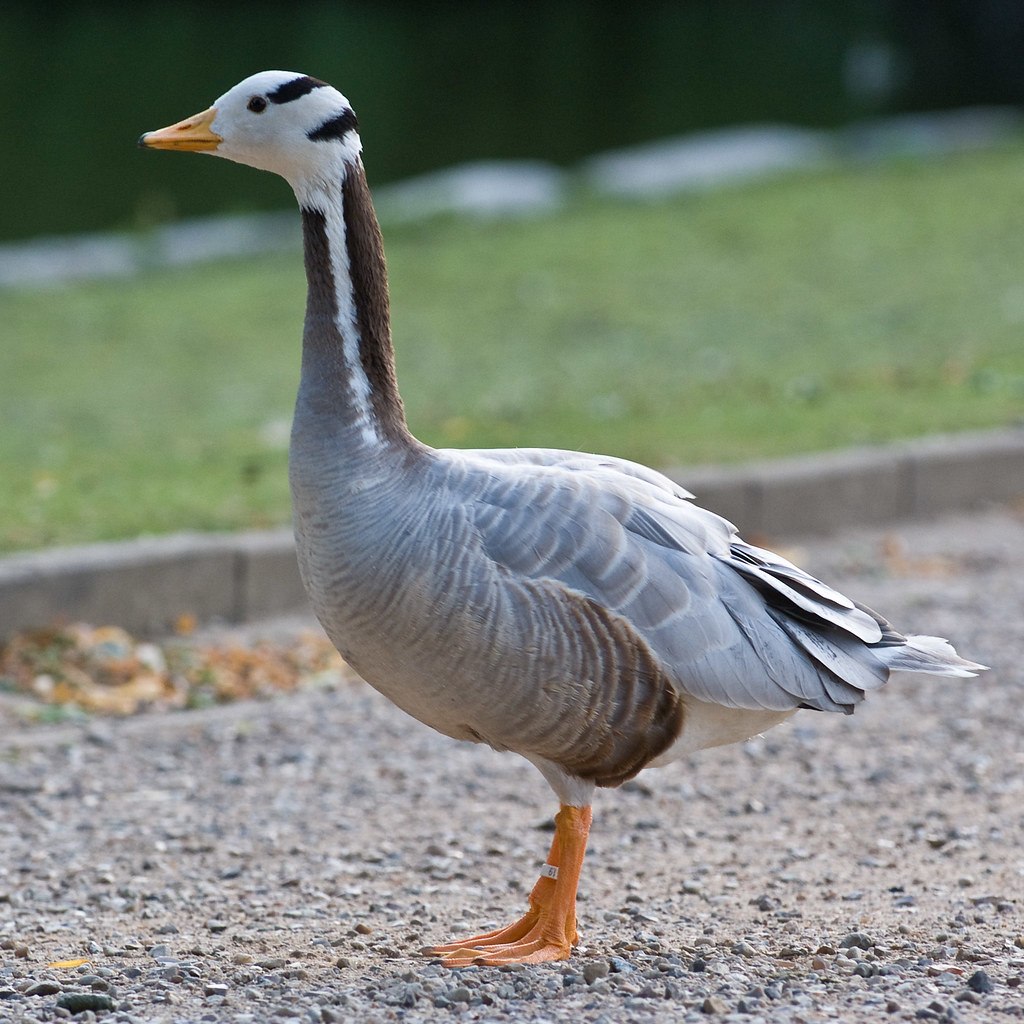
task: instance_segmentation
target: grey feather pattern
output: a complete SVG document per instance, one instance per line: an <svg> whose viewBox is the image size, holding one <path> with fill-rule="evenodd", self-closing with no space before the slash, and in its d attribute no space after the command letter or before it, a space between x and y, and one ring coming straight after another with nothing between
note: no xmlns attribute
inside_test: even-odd
<svg viewBox="0 0 1024 1024"><path fill-rule="evenodd" d="M493 474L474 519L489 557L516 573L553 580L602 604L630 624L637 641L651 650L681 693L730 707L777 710L806 707L845 712L886 681L892 659L879 657L876 647L906 643L885 621L779 556L741 541L729 522L690 503L669 480L630 464L572 453L522 450L493 459L513 472ZM466 453L484 466L493 460L490 452Z"/></svg>

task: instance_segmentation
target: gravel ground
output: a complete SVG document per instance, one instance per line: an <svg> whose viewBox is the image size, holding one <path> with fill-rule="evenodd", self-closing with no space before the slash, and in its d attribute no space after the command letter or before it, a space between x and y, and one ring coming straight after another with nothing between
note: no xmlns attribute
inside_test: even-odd
<svg viewBox="0 0 1024 1024"><path fill-rule="evenodd" d="M518 914L548 844L555 801L535 770L519 759L447 740L409 720L363 684L217 708L61 726L28 726L0 718L0 1021L68 1019L126 1022L528 1021L532 1022L1004 1020L1024 1018L1024 749L1021 702L1024 691L1024 517L1006 509L985 514L855 533L785 548L808 567L889 615L904 629L949 635L965 655L990 663L994 671L970 681L905 677L872 698L852 719L806 712L762 738L649 773L618 791L599 794L580 902L582 945L564 965L447 971L415 954L421 945L504 922ZM80 966L47 966L85 957Z"/></svg>

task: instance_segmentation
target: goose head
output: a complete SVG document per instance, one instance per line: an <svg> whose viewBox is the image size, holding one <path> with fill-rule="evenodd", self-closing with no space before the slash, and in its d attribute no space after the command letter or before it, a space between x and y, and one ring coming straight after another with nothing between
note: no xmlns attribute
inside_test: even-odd
<svg viewBox="0 0 1024 1024"><path fill-rule="evenodd" d="M323 81L296 72L266 71L248 77L216 100L209 109L162 129L143 134L139 140L140 147L208 153L280 175L290 183L297 194L344 173L344 164L355 162L361 150L356 117L346 97Z"/></svg>

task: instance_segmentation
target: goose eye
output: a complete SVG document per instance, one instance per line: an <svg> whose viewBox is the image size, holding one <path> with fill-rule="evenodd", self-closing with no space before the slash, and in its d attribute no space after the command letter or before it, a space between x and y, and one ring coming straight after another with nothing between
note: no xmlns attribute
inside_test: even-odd
<svg viewBox="0 0 1024 1024"><path fill-rule="evenodd" d="M263 97L258 95L252 97L247 104L247 109L252 112L258 114L263 112L267 106L267 100Z"/></svg>

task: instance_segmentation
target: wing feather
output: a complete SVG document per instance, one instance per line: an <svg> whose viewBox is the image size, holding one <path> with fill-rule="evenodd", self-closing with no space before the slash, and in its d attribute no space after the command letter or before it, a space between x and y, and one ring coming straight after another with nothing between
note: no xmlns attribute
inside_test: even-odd
<svg viewBox="0 0 1024 1024"><path fill-rule="evenodd" d="M730 522L689 502L690 494L662 475L623 460L543 449L459 453L483 474L472 515L487 554L508 571L547 581L597 604L625 626L683 696L734 708L781 711L804 707L849 713L867 692L883 686L907 641L882 618L774 553L741 540Z"/></svg>

